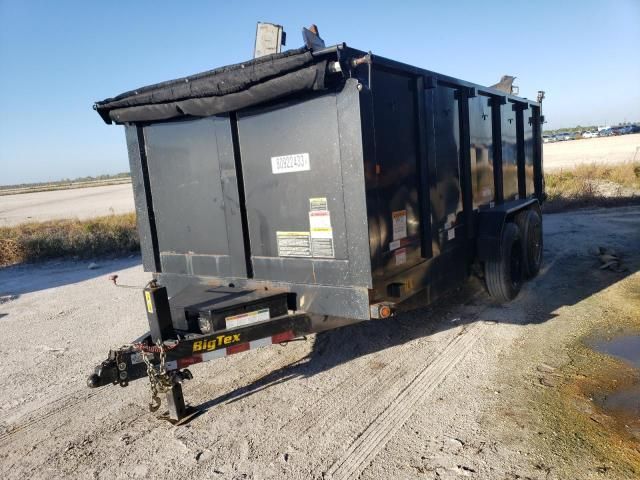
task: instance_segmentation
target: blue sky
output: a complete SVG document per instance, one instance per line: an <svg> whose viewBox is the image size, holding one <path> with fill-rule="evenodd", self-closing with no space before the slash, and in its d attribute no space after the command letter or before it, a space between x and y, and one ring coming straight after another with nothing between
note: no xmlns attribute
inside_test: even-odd
<svg viewBox="0 0 640 480"><path fill-rule="evenodd" d="M93 102L134 88L251 58L257 20L283 24L288 34L288 49L302 45L300 28L315 22L328 45L344 41L351 46L485 85L495 83L503 73L515 74L522 96L534 98L538 89L547 90L544 111L548 128L640 120L640 0L580 1L469 1L361 2L337 1L280 3L276 2L152 1L58 1L0 0L0 185L127 171L128 167L123 127L105 125L91 108Z"/></svg>

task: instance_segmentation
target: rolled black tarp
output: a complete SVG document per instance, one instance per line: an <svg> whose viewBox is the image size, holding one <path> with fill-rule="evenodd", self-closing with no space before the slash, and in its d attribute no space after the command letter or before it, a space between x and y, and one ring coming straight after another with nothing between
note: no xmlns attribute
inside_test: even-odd
<svg viewBox="0 0 640 480"><path fill-rule="evenodd" d="M224 67L194 75L141 88L95 103L94 108L107 124L164 120L184 116L206 116L233 111L300 92L321 90L325 88L326 60L317 60L306 47L263 57L247 62Z"/></svg>

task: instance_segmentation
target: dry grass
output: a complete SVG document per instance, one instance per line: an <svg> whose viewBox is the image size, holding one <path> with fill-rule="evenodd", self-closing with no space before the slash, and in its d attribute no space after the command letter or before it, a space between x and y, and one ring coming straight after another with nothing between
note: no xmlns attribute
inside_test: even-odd
<svg viewBox="0 0 640 480"><path fill-rule="evenodd" d="M87 220L61 220L27 223L11 227L0 227L0 267L21 263L61 257L89 258L99 255L118 254L138 251L140 247L134 212L129 214L113 215ZM611 165L581 165L571 170L545 173L546 190L548 198L543 207L545 212L550 213L578 208L600 206L615 206L633 203L640 203L640 162Z"/></svg>
<svg viewBox="0 0 640 480"><path fill-rule="evenodd" d="M603 207L618 206L633 203L640 203L640 162L628 162L626 163L608 165L604 164L581 165L569 170L546 173L545 178L546 192L548 197L543 210L549 213L587 207Z"/></svg>
<svg viewBox="0 0 640 480"><path fill-rule="evenodd" d="M100 255L139 251L139 238L136 226L136 218L134 213L106 216L88 220L56 220L41 222L27 223L11 227L0 227L0 266L6 266L24 262L29 262L58 257L69 257L87 258Z"/></svg>

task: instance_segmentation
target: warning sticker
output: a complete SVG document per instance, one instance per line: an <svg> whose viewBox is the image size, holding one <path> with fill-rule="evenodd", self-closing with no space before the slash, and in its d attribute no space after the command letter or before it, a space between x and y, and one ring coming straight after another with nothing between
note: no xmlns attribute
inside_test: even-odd
<svg viewBox="0 0 640 480"><path fill-rule="evenodd" d="M149 291L145 291L144 293L146 302L147 310L149 313L153 313L153 305L150 292Z"/></svg>
<svg viewBox="0 0 640 480"><path fill-rule="evenodd" d="M312 238L312 256L314 257L335 258L334 246L332 238Z"/></svg>
<svg viewBox="0 0 640 480"><path fill-rule="evenodd" d="M278 256L285 257L311 257L311 249L310 236L309 232L287 232L277 231L277 238Z"/></svg>
<svg viewBox="0 0 640 480"><path fill-rule="evenodd" d="M407 237L407 210L401 210L392 212L393 232L393 240L399 240Z"/></svg>
<svg viewBox="0 0 640 480"><path fill-rule="evenodd" d="M403 248L396 250L394 255L395 257L395 264L398 265L405 264L407 260L407 252L406 248Z"/></svg>
<svg viewBox="0 0 640 480"><path fill-rule="evenodd" d="M313 211L309 213L310 231L312 238L333 238L330 217L330 212L326 211Z"/></svg>
<svg viewBox="0 0 640 480"><path fill-rule="evenodd" d="M271 157L272 171L273 174L279 174L304 171L310 171L310 162L308 153L301 153L299 154L295 154L275 157Z"/></svg>
<svg viewBox="0 0 640 480"><path fill-rule="evenodd" d="M300 257L335 258L335 255L330 213L328 209L327 197L309 198L309 232L285 232L277 231L277 236L278 256L285 257Z"/></svg>
<svg viewBox="0 0 640 480"><path fill-rule="evenodd" d="M313 257L335 258L333 239L333 233L331 224L330 213L327 209L327 199L323 197L321 198L311 198L310 203L309 222L310 226L311 246L311 252Z"/></svg>
<svg viewBox="0 0 640 480"><path fill-rule="evenodd" d="M328 211L328 205L327 198L325 197L320 197L318 198L310 198L309 200L310 206L310 210L311 212L316 211Z"/></svg>
<svg viewBox="0 0 640 480"><path fill-rule="evenodd" d="M270 316L270 312L268 308L263 309L227 317L225 318L226 324L226 328L235 328L241 326L259 322L265 320L269 320Z"/></svg>

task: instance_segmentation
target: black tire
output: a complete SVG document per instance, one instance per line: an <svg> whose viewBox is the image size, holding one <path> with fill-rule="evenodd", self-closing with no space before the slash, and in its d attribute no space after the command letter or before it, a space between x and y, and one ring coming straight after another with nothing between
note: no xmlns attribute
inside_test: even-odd
<svg viewBox="0 0 640 480"><path fill-rule="evenodd" d="M506 223L502 232L500 258L493 260L485 261L485 276L486 286L489 293L496 301L503 302L507 302L515 298L519 292L521 288L523 280L522 261L522 244L518 227L513 223Z"/></svg>
<svg viewBox="0 0 640 480"><path fill-rule="evenodd" d="M534 210L527 210L520 213L516 216L515 221L519 228L522 240L523 248L523 273L525 278L534 278L539 272L543 258L543 244L542 221L539 213Z"/></svg>

